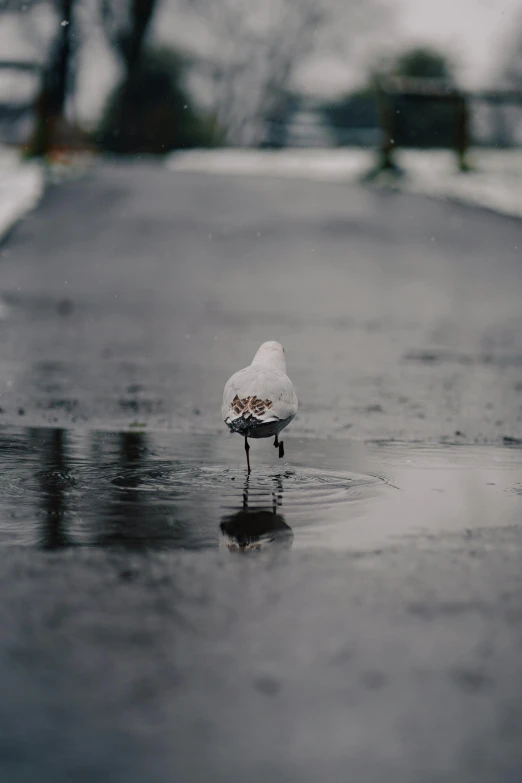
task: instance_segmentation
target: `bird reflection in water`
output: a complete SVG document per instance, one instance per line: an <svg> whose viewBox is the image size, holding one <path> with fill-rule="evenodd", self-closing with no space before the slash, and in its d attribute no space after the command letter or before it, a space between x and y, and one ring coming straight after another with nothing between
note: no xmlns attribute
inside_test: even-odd
<svg viewBox="0 0 522 783"><path fill-rule="evenodd" d="M67 518L68 514L67 502L66 498L74 483L68 455L66 434L63 429L34 428L30 431L33 447L38 453L42 470L37 472L41 497L41 507L43 512L39 543L42 549L55 550L64 548L72 545L68 532Z"/></svg>
<svg viewBox="0 0 522 783"><path fill-rule="evenodd" d="M277 511L282 505L283 486L281 475L276 475L273 480L272 501L270 508L249 505L249 500L251 496L250 477L246 477L243 495L243 505L241 510L233 514L223 517L220 524L221 538L221 544L230 550L244 553L264 550L268 548L289 549L292 545L294 539L292 528L286 523L282 514Z"/></svg>

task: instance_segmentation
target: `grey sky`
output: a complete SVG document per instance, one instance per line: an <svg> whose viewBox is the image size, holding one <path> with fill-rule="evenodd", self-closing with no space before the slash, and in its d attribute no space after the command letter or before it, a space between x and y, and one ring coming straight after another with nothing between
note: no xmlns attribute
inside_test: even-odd
<svg viewBox="0 0 522 783"><path fill-rule="evenodd" d="M444 47L454 54L459 66L459 74L463 82L471 86L483 85L489 81L508 40L510 32L517 18L522 25L522 0L390 0L400 12L400 33L404 39L424 38Z"/></svg>

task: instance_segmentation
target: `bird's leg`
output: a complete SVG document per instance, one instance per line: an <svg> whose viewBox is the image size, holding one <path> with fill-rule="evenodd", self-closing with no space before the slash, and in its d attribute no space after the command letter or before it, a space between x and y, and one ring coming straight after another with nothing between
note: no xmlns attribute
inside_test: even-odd
<svg viewBox="0 0 522 783"><path fill-rule="evenodd" d="M284 456L284 446L283 441L279 441L278 443L279 453L279 458L283 458Z"/></svg>
<svg viewBox="0 0 522 783"><path fill-rule="evenodd" d="M248 510L248 504L249 482L249 475L246 476L243 494L243 510L246 511Z"/></svg>
<svg viewBox="0 0 522 783"><path fill-rule="evenodd" d="M277 448L279 444L278 437L277 433L275 436L274 442L273 446Z"/></svg>
<svg viewBox="0 0 522 783"><path fill-rule="evenodd" d="M250 462L249 456L250 446L248 443L247 437L245 435L245 448L247 463L248 475L251 471Z"/></svg>

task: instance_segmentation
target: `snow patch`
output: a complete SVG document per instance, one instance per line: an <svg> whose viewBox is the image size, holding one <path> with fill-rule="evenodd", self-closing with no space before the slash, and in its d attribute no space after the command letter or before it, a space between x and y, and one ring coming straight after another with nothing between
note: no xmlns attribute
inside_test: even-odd
<svg viewBox="0 0 522 783"><path fill-rule="evenodd" d="M406 174L394 182L393 186L402 191L422 194L487 208L506 215L522 218L522 150L485 150L476 148L470 157L472 172L458 173L454 154L445 150L402 150L397 155L397 161ZM294 177L320 181L357 182L375 165L376 157L373 151L357 148L314 150L295 149L287 150L195 150L172 153L167 160L167 167L174 171L195 171L244 175L260 174L269 176Z"/></svg>
<svg viewBox="0 0 522 783"><path fill-rule="evenodd" d="M35 162L22 162L19 155L15 150L0 148L0 242L13 224L29 211L34 208L42 196L44 188L44 174L42 166Z"/></svg>
<svg viewBox="0 0 522 783"><path fill-rule="evenodd" d="M196 171L233 174L261 174L271 176L284 176L323 180L340 181L357 177L363 174L372 159L369 153L365 149L335 150L301 149L279 150L221 149L223 150L193 150L173 153L167 157L167 168L177 171Z"/></svg>

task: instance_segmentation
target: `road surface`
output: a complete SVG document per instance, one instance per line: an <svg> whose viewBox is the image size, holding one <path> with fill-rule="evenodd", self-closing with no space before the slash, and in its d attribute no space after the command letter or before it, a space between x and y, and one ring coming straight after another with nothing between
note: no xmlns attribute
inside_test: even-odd
<svg viewBox="0 0 522 783"><path fill-rule="evenodd" d="M84 179L55 187L0 249L0 536L2 633L0 637L0 773L8 783L226 781L406 783L445 781L518 783L522 766L522 484L522 262L522 224L484 212L424 199L339 184L170 172L151 162L99 165ZM241 441L227 435L218 417L222 386L233 371L246 364L264 339L281 339L302 405L289 433L283 466L267 443L254 444L252 480L245 482ZM245 524L272 521L264 550L244 556L218 547L219 537Z"/></svg>

